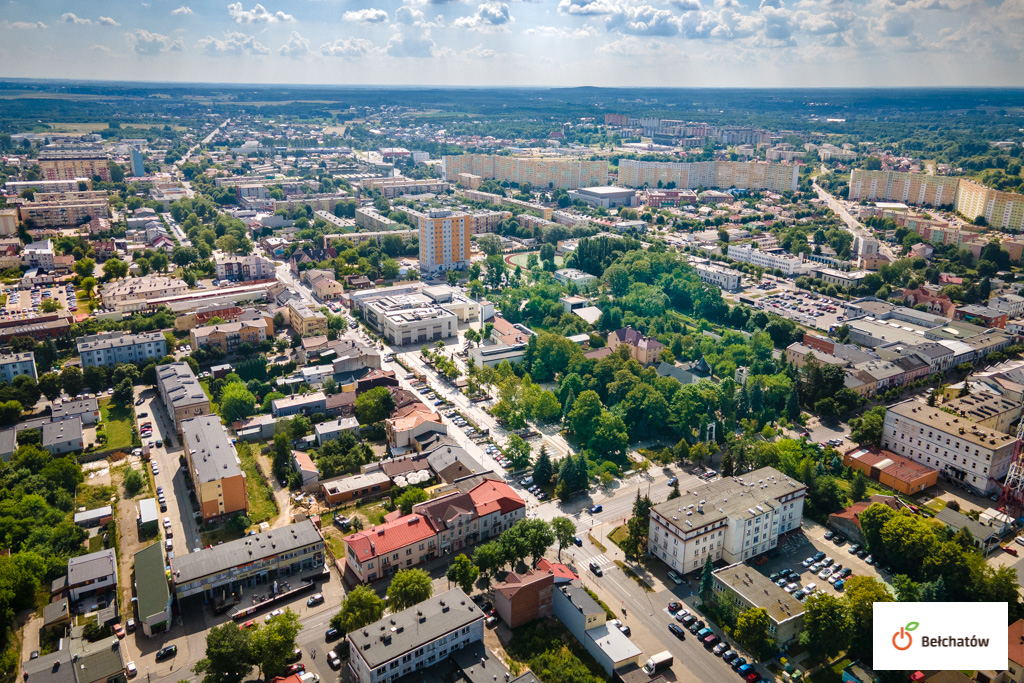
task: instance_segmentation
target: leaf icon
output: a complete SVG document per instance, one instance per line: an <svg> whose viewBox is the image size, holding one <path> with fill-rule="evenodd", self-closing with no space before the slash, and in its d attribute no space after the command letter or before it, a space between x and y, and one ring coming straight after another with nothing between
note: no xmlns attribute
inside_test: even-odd
<svg viewBox="0 0 1024 683"><path fill-rule="evenodd" d="M910 631L916 630L919 626L919 622L913 621L906 625L905 630Z"/></svg>

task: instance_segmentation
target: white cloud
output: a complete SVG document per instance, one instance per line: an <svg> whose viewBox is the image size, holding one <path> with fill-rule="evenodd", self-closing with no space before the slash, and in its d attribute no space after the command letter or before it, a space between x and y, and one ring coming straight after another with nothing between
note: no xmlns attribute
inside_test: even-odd
<svg viewBox="0 0 1024 683"><path fill-rule="evenodd" d="M888 37L904 37L909 36L912 32L915 24L914 19L910 14L898 13L893 12L882 17L879 28L882 34Z"/></svg>
<svg viewBox="0 0 1024 683"><path fill-rule="evenodd" d="M181 37L172 39L171 37L157 33L153 33L142 29L137 30L126 34L131 49L140 55L153 56L161 53L182 51L185 47Z"/></svg>
<svg viewBox="0 0 1024 683"><path fill-rule="evenodd" d="M21 30L42 29L46 29L47 25L41 21L37 22L26 22L22 21L10 22L3 20L0 23L0 28L8 28Z"/></svg>
<svg viewBox="0 0 1024 683"><path fill-rule="evenodd" d="M77 25L89 25L93 23L89 18L81 18L70 12L68 12L61 15L60 19L61 23Z"/></svg>
<svg viewBox="0 0 1024 683"><path fill-rule="evenodd" d="M309 40L304 38L296 31L292 31L288 41L278 49L279 54L297 59L306 56L310 50Z"/></svg>
<svg viewBox="0 0 1024 683"><path fill-rule="evenodd" d="M658 9L648 5L636 7L627 7L619 14L608 19L607 25L610 30L639 35L660 36L672 36L678 34L681 29L681 19L668 10Z"/></svg>
<svg viewBox="0 0 1024 683"><path fill-rule="evenodd" d="M615 14L621 9L615 0L560 0L558 7L558 11L562 14L579 15L600 15Z"/></svg>
<svg viewBox="0 0 1024 683"><path fill-rule="evenodd" d="M400 24L411 25L416 25L422 22L424 18L423 12L416 8L408 6L401 6L395 10L395 22Z"/></svg>
<svg viewBox="0 0 1024 683"><path fill-rule="evenodd" d="M684 12L691 11L696 11L702 9L702 7L699 0L669 0L669 3Z"/></svg>
<svg viewBox="0 0 1024 683"><path fill-rule="evenodd" d="M491 59L497 56L497 52L489 48L485 48L481 45L477 45L465 51L460 55L464 58L475 59Z"/></svg>
<svg viewBox="0 0 1024 683"><path fill-rule="evenodd" d="M102 25L118 27L122 25L112 18L104 16L99 16L98 23Z"/></svg>
<svg viewBox="0 0 1024 683"><path fill-rule="evenodd" d="M507 4L499 2L491 2L479 5L475 14L458 18L454 23L457 27L475 30L481 30L501 27L514 21L511 15Z"/></svg>
<svg viewBox="0 0 1024 683"><path fill-rule="evenodd" d="M197 45L208 55L214 56L223 54L230 55L263 55L271 53L269 49L257 41L254 37L238 32L226 32L223 39L218 39L208 36L198 41Z"/></svg>
<svg viewBox="0 0 1024 683"><path fill-rule="evenodd" d="M371 41L364 39L355 38L351 39L339 39L329 43L325 43L319 47L319 52L325 56L340 57L352 59L363 57L374 51L374 47Z"/></svg>
<svg viewBox="0 0 1024 683"><path fill-rule="evenodd" d="M179 7L171 11L172 15L184 16L193 14L193 10L187 6L179 6Z"/></svg>
<svg viewBox="0 0 1024 683"><path fill-rule="evenodd" d="M596 36L597 32L595 28L589 25L584 25L583 27L577 28L565 28L550 26L539 26L525 30L523 35L535 35L548 38L565 39L575 39L588 38Z"/></svg>
<svg viewBox="0 0 1024 683"><path fill-rule="evenodd" d="M387 22L389 18L388 11L381 9L368 8L345 12L343 16L343 21L356 23L373 24Z"/></svg>
<svg viewBox="0 0 1024 683"><path fill-rule="evenodd" d="M101 54L106 58L116 58L117 56L115 52L107 46L99 44L95 44L90 47L91 51Z"/></svg>
<svg viewBox="0 0 1024 683"><path fill-rule="evenodd" d="M435 56L436 46L433 40L426 36L404 36L400 34L395 34L389 40L385 50L388 55L394 57L408 57L423 58Z"/></svg>
<svg viewBox="0 0 1024 683"><path fill-rule="evenodd" d="M241 1L227 5L230 18L237 23L249 23L256 24L294 21L294 16L281 11L273 12L268 11L262 4L257 3L252 10L245 10Z"/></svg>

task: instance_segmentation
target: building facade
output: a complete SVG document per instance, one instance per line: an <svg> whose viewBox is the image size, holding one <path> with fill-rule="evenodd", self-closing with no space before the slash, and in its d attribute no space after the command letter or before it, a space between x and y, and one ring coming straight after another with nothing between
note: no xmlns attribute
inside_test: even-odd
<svg viewBox="0 0 1024 683"><path fill-rule="evenodd" d="M701 162L661 162L620 159L618 184L624 187L686 189L709 188L757 190L767 190L775 192L796 191L799 185L799 166L794 164L777 164L758 162L709 161Z"/></svg>
<svg viewBox="0 0 1024 683"><path fill-rule="evenodd" d="M215 258L216 276L218 280L242 281L272 279L276 279L276 267L274 262L256 255L241 256L237 255L220 255Z"/></svg>
<svg viewBox="0 0 1024 683"><path fill-rule="evenodd" d="M166 340L162 332L148 332L136 334L121 332L106 332L79 338L77 346L84 367L97 366L112 367L120 363L143 363L148 360L162 358L167 355Z"/></svg>
<svg viewBox="0 0 1024 683"><path fill-rule="evenodd" d="M468 267L470 252L471 220L468 213L433 209L425 213L411 210L407 211L419 229L419 256L421 273L434 274L450 270L463 270Z"/></svg>
<svg viewBox="0 0 1024 683"><path fill-rule="evenodd" d="M158 393L167 411L173 418L176 430L181 434L183 421L211 413L210 401L190 366L184 362L176 362L158 366L156 369Z"/></svg>
<svg viewBox="0 0 1024 683"><path fill-rule="evenodd" d="M596 161L556 157L520 157L480 154L466 154L443 157L444 178L449 179L463 173L517 184L526 183L535 188L566 189L608 185L608 163L604 159Z"/></svg>
<svg viewBox="0 0 1024 683"><path fill-rule="evenodd" d="M30 377L34 380L38 381L37 370L33 352L24 352L4 356L0 356L0 381L11 383L16 376L26 375Z"/></svg>
<svg viewBox="0 0 1024 683"><path fill-rule="evenodd" d="M46 150L39 153L38 161L42 175L45 180L75 180L83 177L90 179L97 177L102 181L109 182L111 178L107 153L99 151L85 150Z"/></svg>
<svg viewBox="0 0 1024 683"><path fill-rule="evenodd" d="M220 519L234 513L247 514L249 507L246 476L242 470L240 460L224 426L217 415L208 415L185 420L181 424L182 440L189 474L198 501L203 522Z"/></svg>

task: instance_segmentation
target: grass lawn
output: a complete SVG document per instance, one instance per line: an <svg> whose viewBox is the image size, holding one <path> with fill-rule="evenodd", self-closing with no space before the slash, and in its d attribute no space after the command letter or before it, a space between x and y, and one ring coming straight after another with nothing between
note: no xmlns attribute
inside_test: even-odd
<svg viewBox="0 0 1024 683"><path fill-rule="evenodd" d="M628 538L628 530L625 525L621 525L614 528L611 532L607 534L607 538L618 547L622 548L622 543Z"/></svg>
<svg viewBox="0 0 1024 683"><path fill-rule="evenodd" d="M200 383L204 391L210 400L211 408L211 412L214 413L219 414L219 404L213 400L209 385L209 379L202 379Z"/></svg>
<svg viewBox="0 0 1024 683"><path fill-rule="evenodd" d="M333 555L336 559L345 558L345 545L340 536L332 529L324 528L324 538Z"/></svg>
<svg viewBox="0 0 1024 683"><path fill-rule="evenodd" d="M76 502L77 506L82 507L88 510L112 504L110 500L116 493L114 486L110 485L89 485L83 484L78 487Z"/></svg>
<svg viewBox="0 0 1024 683"><path fill-rule="evenodd" d="M849 658L845 658L838 661L830 667L823 668L808 679L812 683L841 683L842 679L842 670L852 662Z"/></svg>
<svg viewBox="0 0 1024 683"><path fill-rule="evenodd" d="M260 473L248 443L238 442L237 450L246 479L249 499L249 517L254 524L272 520L279 512L272 490L264 475Z"/></svg>
<svg viewBox="0 0 1024 683"><path fill-rule="evenodd" d="M99 400L102 423L107 439L105 449L130 449L132 445L132 429L134 417L128 407L120 404L112 404L111 399L107 398Z"/></svg>

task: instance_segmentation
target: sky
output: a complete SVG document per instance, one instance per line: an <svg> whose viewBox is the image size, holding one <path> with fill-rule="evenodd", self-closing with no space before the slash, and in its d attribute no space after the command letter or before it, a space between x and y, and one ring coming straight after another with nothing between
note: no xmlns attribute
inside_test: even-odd
<svg viewBox="0 0 1024 683"><path fill-rule="evenodd" d="M261 0L93 0L78 2L7 0L0 21L0 77L286 84L757 87L986 86L1024 86L1024 0L538 0Z"/></svg>

